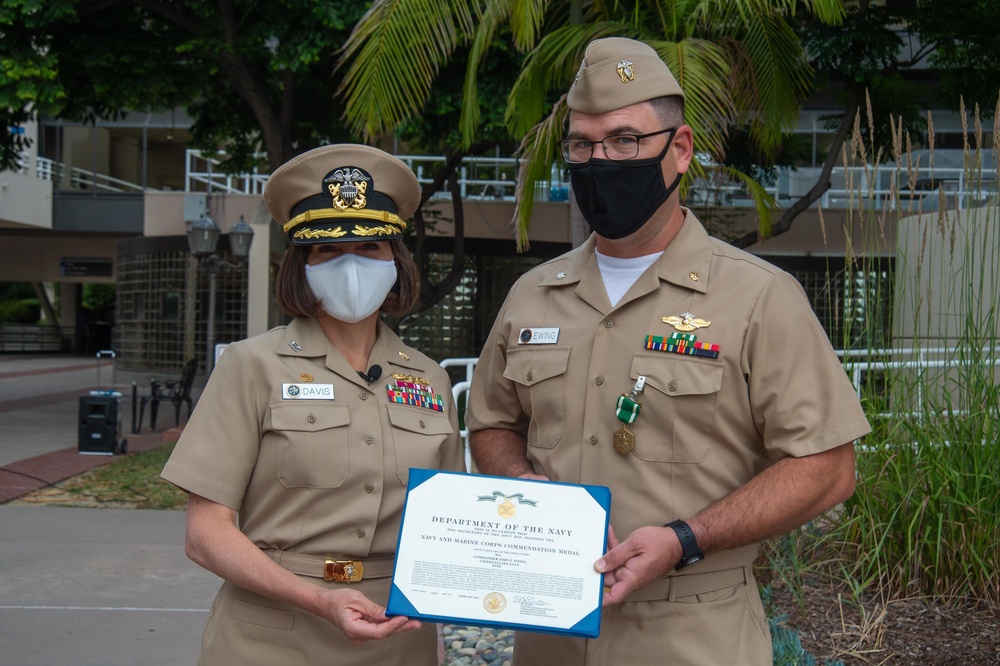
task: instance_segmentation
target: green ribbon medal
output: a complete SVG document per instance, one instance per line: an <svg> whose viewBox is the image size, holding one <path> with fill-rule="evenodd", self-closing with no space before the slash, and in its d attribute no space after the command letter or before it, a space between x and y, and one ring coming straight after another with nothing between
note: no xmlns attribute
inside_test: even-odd
<svg viewBox="0 0 1000 666"><path fill-rule="evenodd" d="M620 454L624 455L632 451L635 446L635 435L629 430L628 426L635 421L643 404L637 398L644 388L646 376L639 376L634 387L630 393L620 395L616 404L616 417L625 425L615 432L613 439L615 448Z"/></svg>

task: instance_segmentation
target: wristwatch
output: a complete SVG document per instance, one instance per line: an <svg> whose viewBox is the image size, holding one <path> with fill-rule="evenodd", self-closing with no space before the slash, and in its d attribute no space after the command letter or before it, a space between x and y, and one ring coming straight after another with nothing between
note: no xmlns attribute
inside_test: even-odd
<svg viewBox="0 0 1000 666"><path fill-rule="evenodd" d="M696 541L695 535L687 523L682 520L675 520L663 526L673 528L679 540L682 550L682 556L675 568L675 571L681 571L703 560L704 556Z"/></svg>

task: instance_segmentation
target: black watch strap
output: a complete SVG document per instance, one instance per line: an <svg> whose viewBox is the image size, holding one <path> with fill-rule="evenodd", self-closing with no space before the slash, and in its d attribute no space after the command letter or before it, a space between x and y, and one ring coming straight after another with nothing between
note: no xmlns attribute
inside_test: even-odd
<svg viewBox="0 0 1000 666"><path fill-rule="evenodd" d="M675 568L676 571L680 571L697 563L705 558L699 546L693 532L688 524L682 520L675 520L663 526L672 528L677 535L682 549L682 556Z"/></svg>

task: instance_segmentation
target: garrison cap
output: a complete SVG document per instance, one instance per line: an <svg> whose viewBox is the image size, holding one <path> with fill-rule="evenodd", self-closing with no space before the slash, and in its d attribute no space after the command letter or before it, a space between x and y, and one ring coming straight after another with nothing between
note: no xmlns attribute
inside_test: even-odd
<svg viewBox="0 0 1000 666"><path fill-rule="evenodd" d="M590 114L604 113L663 96L675 96L684 97L683 91L667 66L652 47L641 41L618 37L610 37L592 41L587 48L579 70L568 94L567 104L570 109Z"/></svg>
<svg viewBox="0 0 1000 666"><path fill-rule="evenodd" d="M415 175L405 163L382 150L359 144L335 144L314 149L296 157L275 170L268 180L264 190L264 201L272 217L281 225L293 244L306 245L336 242L355 242L369 240L392 240L401 238L407 221L419 204L421 192Z"/></svg>

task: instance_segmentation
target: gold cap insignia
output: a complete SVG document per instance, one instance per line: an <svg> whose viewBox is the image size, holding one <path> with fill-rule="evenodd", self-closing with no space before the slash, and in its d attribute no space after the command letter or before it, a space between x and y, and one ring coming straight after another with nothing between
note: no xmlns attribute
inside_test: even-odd
<svg viewBox="0 0 1000 666"><path fill-rule="evenodd" d="M332 205L335 210L343 211L350 207L359 210L364 209L367 204L366 193L372 177L362 170L355 167L346 167L333 170L322 181L333 198Z"/></svg>
<svg viewBox="0 0 1000 666"><path fill-rule="evenodd" d="M628 60L621 60L617 66L617 71L622 83L627 83L633 81L635 77L635 75L632 62Z"/></svg>

